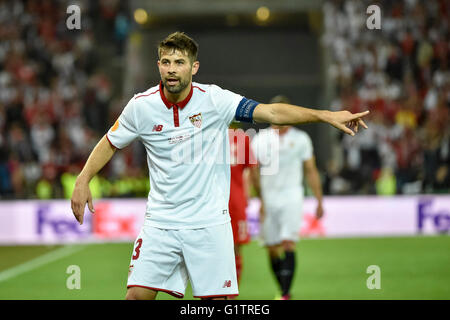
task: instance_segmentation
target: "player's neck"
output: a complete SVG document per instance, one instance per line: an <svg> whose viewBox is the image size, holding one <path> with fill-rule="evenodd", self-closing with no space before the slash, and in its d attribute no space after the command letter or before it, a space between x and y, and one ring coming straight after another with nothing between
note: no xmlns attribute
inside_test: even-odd
<svg viewBox="0 0 450 320"><path fill-rule="evenodd" d="M281 128L274 128L272 129L277 130L278 135L281 136L285 135L288 131L289 131L290 127L285 127Z"/></svg>
<svg viewBox="0 0 450 320"><path fill-rule="evenodd" d="M169 102L176 103L183 101L185 99L186 99L190 92L192 85L192 81L188 86L179 93L175 94L169 92L166 87L163 87L163 91L164 95Z"/></svg>
<svg viewBox="0 0 450 320"><path fill-rule="evenodd" d="M279 133L281 136L286 134L289 130L289 128L284 128L280 130Z"/></svg>

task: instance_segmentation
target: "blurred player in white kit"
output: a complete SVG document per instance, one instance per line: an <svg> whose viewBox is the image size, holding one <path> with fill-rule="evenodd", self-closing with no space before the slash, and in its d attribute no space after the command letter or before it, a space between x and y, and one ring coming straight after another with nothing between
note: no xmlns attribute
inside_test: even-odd
<svg viewBox="0 0 450 320"><path fill-rule="evenodd" d="M260 169L272 167L273 171L263 175L258 171L252 173L255 186L261 201L261 214L260 221L262 225L261 230L264 243L268 251L271 267L279 286L281 293L281 300L287 300L291 299L290 289L294 275L296 263L295 252L302 220L304 191L303 186L303 173L305 173L306 180L317 200L316 218L320 219L323 215L322 188L319 174L317 169L311 140L307 133L294 127L272 125L269 129L260 131L252 141L252 149L258 161ZM273 98L270 103L290 103L287 97L279 95ZM272 152L266 152L269 148Z"/></svg>

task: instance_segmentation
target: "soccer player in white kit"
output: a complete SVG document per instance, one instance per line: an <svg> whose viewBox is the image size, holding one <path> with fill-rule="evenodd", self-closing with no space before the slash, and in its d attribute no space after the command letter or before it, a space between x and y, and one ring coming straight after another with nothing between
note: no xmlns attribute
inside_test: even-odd
<svg viewBox="0 0 450 320"><path fill-rule="evenodd" d="M145 222L136 240L131 259L126 299L155 299L158 291L163 291L178 297L183 297L189 279L195 296L204 299L224 299L228 296L238 295L232 233L228 211L230 176L228 127L232 121L260 122L280 124L295 124L311 122L325 122L353 136L360 126L367 127L361 118L369 112L354 114L347 111L332 112L324 110L316 110L285 104L262 104L213 85L193 83L192 78L200 68L197 59L198 45L184 33L177 32L168 36L158 47L158 64L161 80L160 84L132 97L116 122L95 147L77 178L71 201L72 210L77 221L82 224L86 202L90 211L94 211L88 183L111 158L116 150L123 148L137 138L144 144L147 154L151 189L148 198Z"/></svg>
<svg viewBox="0 0 450 320"><path fill-rule="evenodd" d="M323 215L322 189L313 151L312 142L307 133L294 127L273 125L266 130L262 130L253 138L251 146L259 165L258 172L253 171L254 184L261 201L261 217L260 217L262 237L270 258L271 267L280 288L282 301L291 299L290 290L295 270L296 260L295 255L296 243L299 239L299 232L302 220L304 191L303 186L303 173L305 173L306 180L317 200L316 218L320 219ZM288 97L276 96L270 102L275 103L289 103ZM268 174L260 174L265 168L273 168Z"/></svg>

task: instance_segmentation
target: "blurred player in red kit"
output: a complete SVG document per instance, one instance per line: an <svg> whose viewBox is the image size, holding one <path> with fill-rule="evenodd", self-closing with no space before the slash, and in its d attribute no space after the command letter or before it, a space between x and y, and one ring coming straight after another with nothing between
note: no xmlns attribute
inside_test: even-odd
<svg viewBox="0 0 450 320"><path fill-rule="evenodd" d="M250 148L250 139L239 126L235 121L230 127L229 131L230 145L230 158L231 176L230 191L229 208L233 233L237 277L238 283L240 280L243 264L241 252L241 245L248 243L250 240L250 235L248 229L246 212L247 202L247 183L249 174L248 169L252 167L256 167L256 161Z"/></svg>

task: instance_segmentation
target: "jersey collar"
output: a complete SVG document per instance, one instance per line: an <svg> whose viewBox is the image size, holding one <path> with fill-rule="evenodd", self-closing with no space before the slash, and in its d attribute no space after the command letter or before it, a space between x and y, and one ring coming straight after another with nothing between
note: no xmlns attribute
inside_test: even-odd
<svg viewBox="0 0 450 320"><path fill-rule="evenodd" d="M277 134L279 134L277 135L281 137L284 136L290 131L291 127L290 127L286 129L287 130L281 133L280 130L276 131ZM275 129L272 128L272 129L275 133Z"/></svg>
<svg viewBox="0 0 450 320"><path fill-rule="evenodd" d="M184 108L190 100L192 96L193 92L193 87L191 82L191 85L190 91L187 97L183 100L177 103L170 102L165 96L164 94L162 81L160 81L159 88L161 98L164 103L168 109L169 109L175 105L179 108Z"/></svg>

